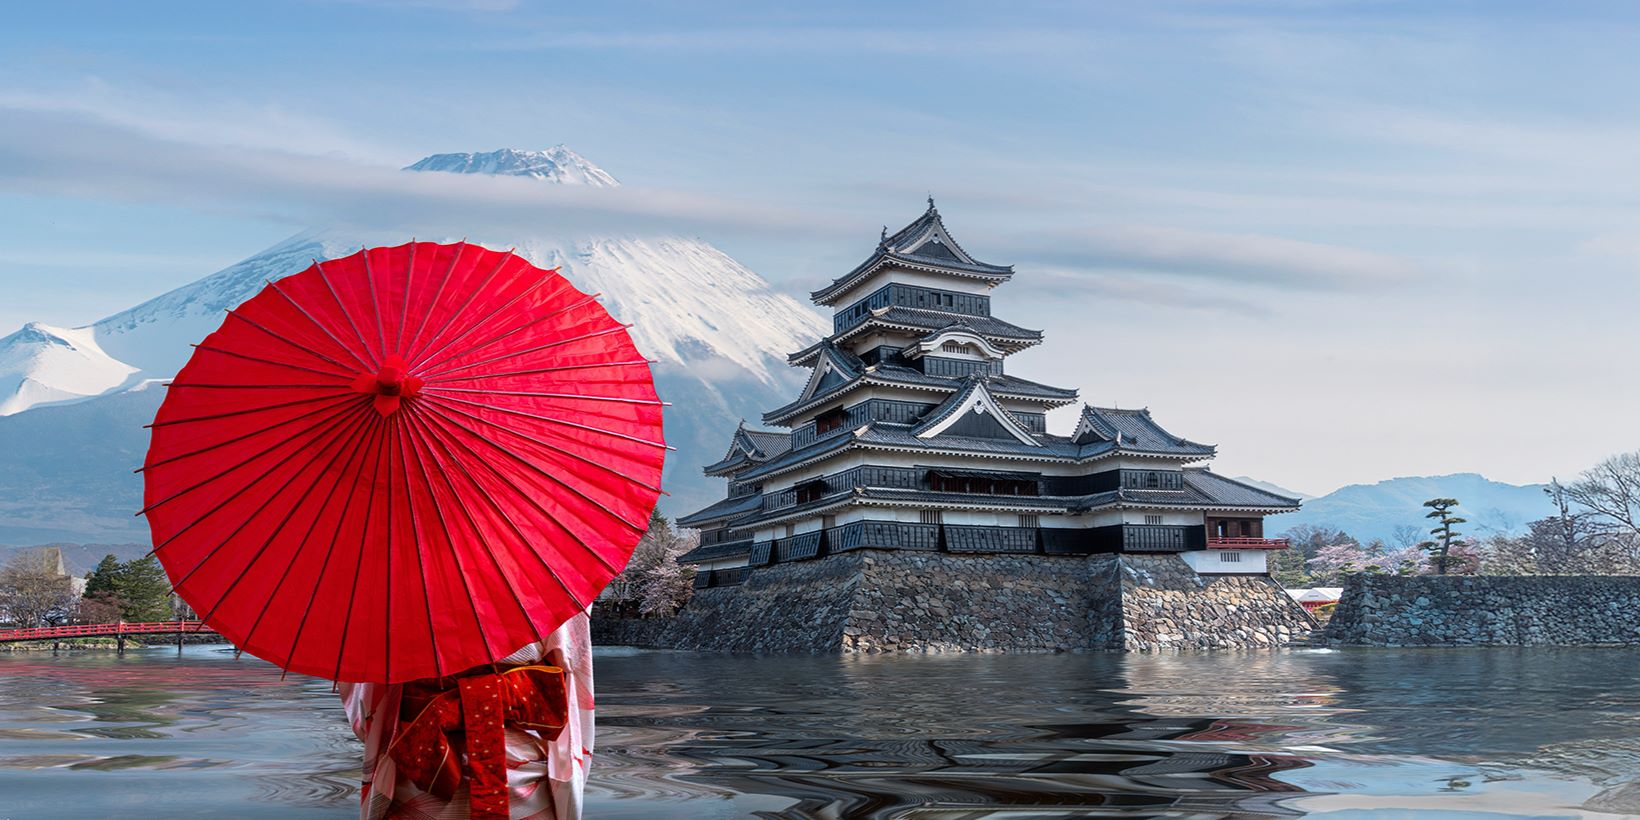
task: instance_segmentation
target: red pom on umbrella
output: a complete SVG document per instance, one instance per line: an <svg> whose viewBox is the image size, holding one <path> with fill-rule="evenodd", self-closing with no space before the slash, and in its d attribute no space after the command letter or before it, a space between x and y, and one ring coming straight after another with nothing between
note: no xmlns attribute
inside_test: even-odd
<svg viewBox="0 0 1640 820"><path fill-rule="evenodd" d="M236 646L289 670L339 680L392 683L447 675L497 660L549 634L593 599L629 560L657 499L664 454L661 410L649 368L621 324L554 270L543 270L514 255L463 244L411 243L321 263L274 283L230 313L176 377L156 418L145 466L145 507L156 552L181 597Z"/></svg>

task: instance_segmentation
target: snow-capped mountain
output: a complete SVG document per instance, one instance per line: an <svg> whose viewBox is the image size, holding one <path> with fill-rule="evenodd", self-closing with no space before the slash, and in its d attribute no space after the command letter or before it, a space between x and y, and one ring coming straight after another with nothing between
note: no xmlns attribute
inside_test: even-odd
<svg viewBox="0 0 1640 820"><path fill-rule="evenodd" d="M84 399L123 386L137 369L110 356L99 347L92 328L63 329L32 321L15 333L0 339L0 415L8 415L36 406Z"/></svg>
<svg viewBox="0 0 1640 820"><path fill-rule="evenodd" d="M120 481L87 494L84 470L135 466L146 444L145 424L158 404L159 390L130 391L175 374L196 344L221 323L223 312L256 294L266 282L303 270L313 260L347 255L366 245L398 245L412 238L404 233L316 230L299 234L221 271L92 324L67 330L32 324L0 341L0 446L19 435L40 436L26 469L13 468L14 453L0 448L0 498L33 499L20 505L0 503L0 543L47 539L108 541L144 537L140 519L122 525L104 515L115 507L124 514L139 507L140 481ZM674 404L667 417L667 440L678 449L668 457L664 509L674 513L711 501L722 491L717 482L700 476L699 468L719 457L737 420L783 402L799 385L783 357L820 337L827 324L813 309L771 289L765 280L706 242L684 237L469 236L468 241L502 249L512 247L541 267L557 267L583 291L599 293L615 317L632 324L633 341L653 360L660 396ZM610 187L620 184L611 175L561 145L547 151L499 151L486 154L440 154L413 164L409 170L519 175L549 183ZM44 520L17 517L28 509L53 511ZM457 241L430 231L417 231L423 240ZM99 412L76 409L87 404L99 405Z"/></svg>
<svg viewBox="0 0 1640 820"><path fill-rule="evenodd" d="M533 177L567 185L581 185L593 187L614 187L620 184L614 177L562 144L543 151L505 149L482 153L458 153L434 154L410 166L404 170Z"/></svg>

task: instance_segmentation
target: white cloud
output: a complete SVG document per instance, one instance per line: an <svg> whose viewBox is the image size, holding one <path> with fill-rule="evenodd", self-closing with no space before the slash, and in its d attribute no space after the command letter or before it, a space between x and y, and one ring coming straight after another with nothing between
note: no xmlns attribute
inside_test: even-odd
<svg viewBox="0 0 1640 820"><path fill-rule="evenodd" d="M1356 290L1401 284L1412 280L1419 274L1415 266L1400 258L1344 246L1309 242L1264 235L1210 232L1151 226L1096 227L1046 236L1024 237L1031 241L1017 249L1016 253L1065 267L1085 270L1169 275L1238 283L1321 290Z"/></svg>

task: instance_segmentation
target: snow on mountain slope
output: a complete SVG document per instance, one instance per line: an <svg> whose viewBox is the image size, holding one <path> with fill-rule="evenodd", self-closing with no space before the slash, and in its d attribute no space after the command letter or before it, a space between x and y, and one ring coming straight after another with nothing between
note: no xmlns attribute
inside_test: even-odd
<svg viewBox="0 0 1640 820"><path fill-rule="evenodd" d="M662 398L675 403L667 418L667 438L678 450L667 459L668 512L711 502L721 491L721 482L701 477L698 468L719 458L735 423L786 401L802 385L784 355L807 346L826 331L828 323L811 308L770 288L766 281L705 241L680 237L560 236L544 231L539 235L471 236L468 241L500 249L511 247L541 267L557 267L583 291L602 293L603 302L618 319L630 323L637 347L659 363L654 370ZM347 255L367 245L398 245L411 239L412 230L393 233L323 230L301 233L221 271L85 327L65 330L32 326L0 340L0 415L59 414L63 403L101 394L113 398L132 385L173 376L191 354L191 347L221 324L223 313L258 292L266 282L303 270L313 260ZM411 166L412 170L520 175L549 183L610 187L619 184L613 177L562 146L548 150L435 155ZM122 402L134 415L116 437L126 449L146 446L140 426L151 418L151 402ZM40 475L40 481L65 483L53 502L54 509L70 510L76 475ZM62 448L84 447L90 430L81 424L64 435ZM105 540L117 536L102 524L81 537ZM434 230L416 230L421 240L457 241ZM0 544L7 539L7 515L0 509ZM82 518L103 522L99 510L86 509ZM30 419L29 429L51 426L41 419ZM73 540L73 531L61 531L52 537ZM7 455L0 450L0 472L7 468ZM104 504L105 494L86 504ZM26 531L42 531L32 521Z"/></svg>
<svg viewBox="0 0 1640 820"><path fill-rule="evenodd" d="M532 177L566 185L583 185L593 187L613 187L619 185L616 178L561 144L544 151L505 149L482 153L452 153L432 155L404 169L411 171L432 171Z"/></svg>
<svg viewBox="0 0 1640 820"><path fill-rule="evenodd" d="M0 415L7 415L35 406L82 399L100 394L124 385L137 369L110 356L98 346L90 328L67 329L31 322L15 333L0 339Z"/></svg>

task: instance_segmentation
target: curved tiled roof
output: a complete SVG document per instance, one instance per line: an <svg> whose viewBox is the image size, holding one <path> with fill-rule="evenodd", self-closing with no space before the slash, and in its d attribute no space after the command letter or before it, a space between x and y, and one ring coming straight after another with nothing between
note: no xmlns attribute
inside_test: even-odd
<svg viewBox="0 0 1640 820"><path fill-rule="evenodd" d="M1012 266L1001 266L980 262L961 248L945 227L939 213L930 199L929 207L923 215L892 235L884 236L870 257L850 271L827 286L810 294L817 303L826 304L835 297L851 289L871 273L886 264L895 263L911 268L924 267L999 283L1012 277Z"/></svg>
<svg viewBox="0 0 1640 820"><path fill-rule="evenodd" d="M965 382L962 378L931 376L914 369L898 365L878 364L866 368L858 375L829 389L806 398L801 398L764 414L763 421L769 424L781 423L808 408L826 403L865 384L897 385L931 390L956 392L963 389ZM1007 398L1046 401L1059 405L1074 402L1078 395L1076 390L1056 387L1008 375L988 376L988 388L992 394Z"/></svg>
<svg viewBox="0 0 1640 820"><path fill-rule="evenodd" d="M761 502L761 495L755 493L721 500L705 508L677 519L675 523L680 526L692 528L699 524L726 519L759 509Z"/></svg>

